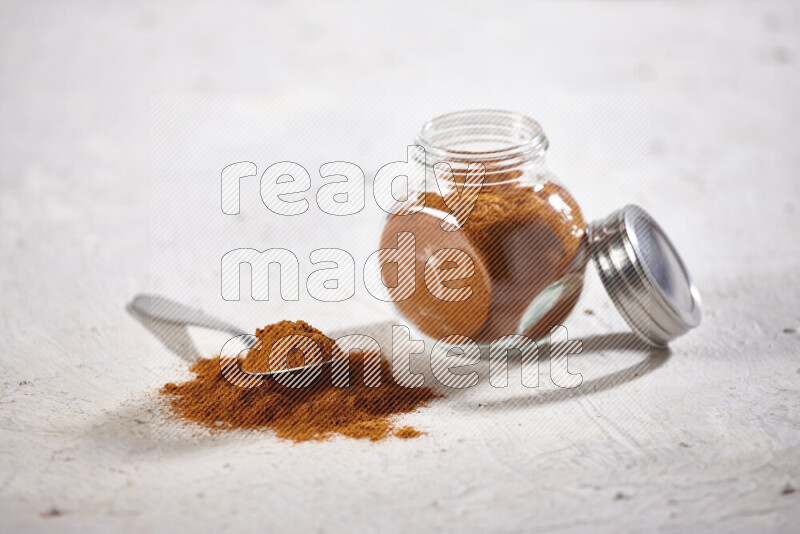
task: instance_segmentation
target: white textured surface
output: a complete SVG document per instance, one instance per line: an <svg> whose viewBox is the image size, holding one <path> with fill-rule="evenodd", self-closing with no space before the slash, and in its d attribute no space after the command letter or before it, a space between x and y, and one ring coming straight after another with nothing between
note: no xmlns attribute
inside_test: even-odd
<svg viewBox="0 0 800 534"><path fill-rule="evenodd" d="M787 531L800 520L800 247L800 153L795 146L800 135L800 10L795 3L651 3L611 2L434 6L407 2L392 8L239 2L208 4L4 3L0 15L1 218L0 325L0 530L134 530L495 531L577 530L629 531ZM216 275L200 252L191 249L172 273L150 255L159 241L149 224L154 220L151 176L151 95L167 93L286 93L268 100L281 125L324 115L326 122L316 134L288 133L279 153L244 151L261 167L279 158L319 164L333 153L318 147L329 138L337 157L363 163L369 175L392 154L450 93L485 95L461 100L499 106L497 94L627 94L635 97L533 97L523 110L542 120L553 142L551 165L591 214L601 214L615 197L651 208L681 249L704 295L704 325L630 376L576 395L506 393L477 388L405 418L429 433L421 439L374 444L343 440L295 445L264 435L200 439L165 425L149 411L152 391L183 364L124 310L132 295L148 289L183 298L208 309L216 303L209 288ZM295 308L220 305L219 314L249 327L296 314L325 329L337 329L390 317L383 307L356 301L335 309L305 300ZM593 319L575 319L580 334L626 332L595 285L580 305L597 311ZM200 171L216 177L218 160L184 148L155 160L174 162L178 187ZM419 94L419 107L383 110L379 99L300 97L300 93ZM617 371L624 355L587 354L584 373ZM364 215L348 231L373 236L381 219ZM631 114L623 121L606 114L617 101ZM229 143L260 141L220 136L220 162ZM275 131L251 116L257 136ZM214 145L214 128L194 134ZM287 229L264 229L266 243ZM570 101L587 106L586 115L570 110ZM336 127L353 135L332 135Z"/></svg>

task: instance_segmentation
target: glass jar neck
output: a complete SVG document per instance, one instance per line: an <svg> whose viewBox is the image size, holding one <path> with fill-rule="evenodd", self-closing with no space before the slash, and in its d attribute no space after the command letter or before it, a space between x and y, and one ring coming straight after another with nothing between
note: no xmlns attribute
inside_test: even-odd
<svg viewBox="0 0 800 534"><path fill-rule="evenodd" d="M455 177L465 175L470 164L483 163L486 169L486 183L496 183L515 179L530 170L537 170L543 168L548 141L540 125L531 118L517 113L498 110L470 110L451 113L434 118L423 126L416 139L416 143L425 149L425 165L431 169L438 163L444 162L449 164Z"/></svg>

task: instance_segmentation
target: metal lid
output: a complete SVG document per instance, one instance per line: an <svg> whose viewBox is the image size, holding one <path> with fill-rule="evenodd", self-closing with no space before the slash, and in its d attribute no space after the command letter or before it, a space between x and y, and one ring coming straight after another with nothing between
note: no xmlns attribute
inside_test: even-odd
<svg viewBox="0 0 800 534"><path fill-rule="evenodd" d="M588 234L591 254L603 284L618 310L633 330L646 341L655 346L662 347L700 324L702 314L700 296L687 270L675 248L655 220L640 207L629 205L590 225Z"/></svg>

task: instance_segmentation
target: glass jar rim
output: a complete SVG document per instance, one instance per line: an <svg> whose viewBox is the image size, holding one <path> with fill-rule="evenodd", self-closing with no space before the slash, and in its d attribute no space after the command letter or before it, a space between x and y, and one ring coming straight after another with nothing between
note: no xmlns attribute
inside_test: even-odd
<svg viewBox="0 0 800 534"><path fill-rule="evenodd" d="M424 148L432 163L440 161L461 162L514 160L521 161L530 161L543 156L548 148L549 143L540 124L528 116L519 113L494 109L476 109L453 112L435 117L424 124L417 136L416 143Z"/></svg>

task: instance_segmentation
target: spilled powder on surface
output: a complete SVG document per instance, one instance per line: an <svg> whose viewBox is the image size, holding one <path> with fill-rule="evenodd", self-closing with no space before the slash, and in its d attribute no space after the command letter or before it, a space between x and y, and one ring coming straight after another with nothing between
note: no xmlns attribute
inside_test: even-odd
<svg viewBox="0 0 800 534"><path fill-rule="evenodd" d="M331 365L324 366L322 373L307 387L289 388L268 377L258 387L243 389L232 385L222 376L219 357L199 361L190 368L196 377L180 384L168 383L158 391L167 405L171 419L200 424L214 431L243 429L252 430L260 429L273 431L278 437L294 441L321 440L338 435L356 439L380 440L392 436L409 439L421 436L421 432L410 426L396 427L397 416L414 411L440 396L428 388L406 388L394 383L389 363L380 357L380 387L367 387L364 382L364 358L357 351L349 356L350 372L349 387L333 387L331 377ZM307 336L317 342L325 358L342 357L334 341L303 321L283 321L256 331L261 345L241 359L241 369L250 372L264 372L270 369L269 350L274 342L287 335L298 334ZM291 368L303 357L290 352L288 360Z"/></svg>

